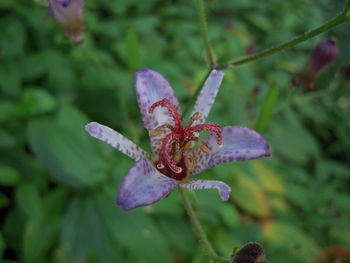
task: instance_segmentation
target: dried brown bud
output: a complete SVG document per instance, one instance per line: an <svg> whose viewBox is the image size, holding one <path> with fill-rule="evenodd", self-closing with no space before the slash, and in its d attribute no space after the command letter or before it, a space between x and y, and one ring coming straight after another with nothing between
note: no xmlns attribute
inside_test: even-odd
<svg viewBox="0 0 350 263"><path fill-rule="evenodd" d="M268 263L268 261L266 260L263 248L257 243L253 243L253 242L247 244L240 249L234 256L231 262L232 263Z"/></svg>

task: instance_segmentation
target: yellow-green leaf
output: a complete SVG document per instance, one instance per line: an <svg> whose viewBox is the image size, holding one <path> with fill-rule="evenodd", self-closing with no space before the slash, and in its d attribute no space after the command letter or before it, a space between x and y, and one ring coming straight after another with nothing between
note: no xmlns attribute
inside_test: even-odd
<svg viewBox="0 0 350 263"><path fill-rule="evenodd" d="M241 173L239 173L236 175L236 181L232 188L233 190L231 196L234 202L235 202L244 210L251 215L263 217L269 215L269 210L265 194L263 192L259 186L255 181Z"/></svg>
<svg viewBox="0 0 350 263"><path fill-rule="evenodd" d="M260 184L265 191L271 193L280 195L284 195L286 193L286 189L281 177L277 172L267 165L260 161L256 161L251 163L255 176L258 178Z"/></svg>

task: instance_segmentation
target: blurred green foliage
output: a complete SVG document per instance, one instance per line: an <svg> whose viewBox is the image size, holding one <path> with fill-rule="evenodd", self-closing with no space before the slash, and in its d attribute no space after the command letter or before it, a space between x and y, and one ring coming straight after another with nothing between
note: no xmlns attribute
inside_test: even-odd
<svg viewBox="0 0 350 263"><path fill-rule="evenodd" d="M53 262L62 263L141 262L209 262L194 237L177 191L157 204L125 213L113 203L119 183L132 164L131 160L87 135L83 127L91 119L115 128L149 151L147 134L142 125L133 87L133 72L145 66L158 71L168 78L183 105L187 103L206 71L203 48L199 34L194 3L184 1L86 0L85 20L87 27L84 44L77 46L63 37L63 29L48 17L45 1L0 0L0 210L0 261L8 263L23 262L30 263ZM313 262L323 249L332 245L350 247L350 209L349 182L350 168L349 137L350 87L339 75L339 67L350 62L348 23L286 51L240 68L226 70L224 81L209 119L221 125L242 125L258 128L271 144L272 158L242 163L223 164L198 176L223 180L233 188L230 202L221 202L214 191L197 191L192 199L211 241L220 253L229 256L234 249L249 241L262 242L270 262L299 263ZM322 0L318 1L300 0L283 1L207 0L210 39L220 62L243 55L253 49L260 50L290 38L322 23L341 10L344 1ZM331 36L337 38L341 55L317 81L315 90L290 86L290 80L303 66L310 52L319 40Z"/></svg>

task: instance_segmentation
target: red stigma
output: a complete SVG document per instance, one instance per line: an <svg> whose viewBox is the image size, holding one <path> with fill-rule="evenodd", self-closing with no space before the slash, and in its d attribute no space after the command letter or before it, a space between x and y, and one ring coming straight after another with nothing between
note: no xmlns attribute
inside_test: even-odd
<svg viewBox="0 0 350 263"><path fill-rule="evenodd" d="M180 113L177 106L172 103L169 99L165 98L155 103L149 108L148 113L152 114L156 107L166 107L174 121L174 126L168 124L164 124L149 133L152 134L158 135L162 133L162 129L169 128L170 132L162 140L162 144L159 153L159 159L155 164L157 169L162 173L167 176L177 180L181 180L185 178L189 169L193 166L192 162L194 159L191 153L191 147L188 149L189 142L197 142L201 143L201 149L205 152L211 151L208 147L196 134L204 131L208 131L215 134L217 138L217 144L222 145L222 135L220 127L216 124L212 123L192 125L196 120L200 119L201 114L197 112L191 118L185 128L183 127Z"/></svg>

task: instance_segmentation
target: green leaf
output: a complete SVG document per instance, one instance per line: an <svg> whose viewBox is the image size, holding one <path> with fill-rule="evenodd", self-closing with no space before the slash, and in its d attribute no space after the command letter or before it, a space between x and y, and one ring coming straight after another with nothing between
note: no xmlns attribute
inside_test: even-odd
<svg viewBox="0 0 350 263"><path fill-rule="evenodd" d="M157 220L157 224L167 238L167 242L168 242L173 246L178 249L182 252L191 255L193 250L195 246L195 241L194 236L190 228L190 222L184 217L176 216L178 217L170 216L163 216Z"/></svg>
<svg viewBox="0 0 350 263"><path fill-rule="evenodd" d="M238 173L235 175L236 179L235 183L232 188L234 189L235 193L231 195L231 199L235 202L244 210L249 214L261 217L267 216L269 214L269 210L265 194L262 191L256 182L247 176L241 173Z"/></svg>
<svg viewBox="0 0 350 263"><path fill-rule="evenodd" d="M225 203L221 203L219 207L219 212L223 221L229 228L233 228L239 225L240 221L239 213L233 205Z"/></svg>
<svg viewBox="0 0 350 263"><path fill-rule="evenodd" d="M41 118L29 121L28 135L31 146L38 157L47 167L50 171L52 176L57 180L70 186L75 188L88 187L92 187L106 178L107 164L101 155L96 141L88 135L84 128L88 122L82 114L74 108L68 107L63 107L56 118Z"/></svg>
<svg viewBox="0 0 350 263"><path fill-rule="evenodd" d="M259 116L256 123L255 128L257 131L261 132L266 128L275 108L275 106L277 102L279 94L279 89L276 84L272 84L269 89L267 94L265 97L260 110Z"/></svg>
<svg viewBox="0 0 350 263"><path fill-rule="evenodd" d="M67 191L62 189L56 189L48 194L43 201L43 208L41 213L36 217L31 218L26 226L25 231L23 243L23 254L25 261L29 263L42 262L49 262L45 258L47 253L51 248L55 241L58 235L61 223L63 212L65 208L68 195Z"/></svg>
<svg viewBox="0 0 350 263"><path fill-rule="evenodd" d="M42 204L39 193L37 188L34 184L30 183L26 183L21 185L16 189L16 198L18 205L22 211L23 212L24 212L26 216L31 217L37 217L41 212L42 208Z"/></svg>
<svg viewBox="0 0 350 263"><path fill-rule="evenodd" d="M14 135L10 133L5 130L0 128L0 149L8 149L13 148L16 144L16 139ZM1 182L1 178L0 180Z"/></svg>
<svg viewBox="0 0 350 263"><path fill-rule="evenodd" d="M137 34L132 28L133 27L129 27L126 32L125 42L126 46L127 56L127 60L128 66L130 71L136 71L139 69L140 61L139 42Z"/></svg>
<svg viewBox="0 0 350 263"><path fill-rule="evenodd" d="M12 97L15 97L19 95L21 90L21 77L18 70L17 65L12 61L2 61L2 66L0 70L0 91L1 91L5 94Z"/></svg>
<svg viewBox="0 0 350 263"><path fill-rule="evenodd" d="M9 120L10 120L14 113L15 109L15 107L13 103L5 100L0 100L0 122L5 122Z"/></svg>
<svg viewBox="0 0 350 263"><path fill-rule="evenodd" d="M20 181L21 178L19 172L15 169L9 166L4 165L0 165L0 185L7 186L13 186L17 185Z"/></svg>
<svg viewBox="0 0 350 263"><path fill-rule="evenodd" d="M20 54L23 50L24 45L26 37L24 26L21 22L22 20L18 19L14 16L7 15L9 16L2 16L0 22L0 27L2 30L0 36L0 57L4 57L13 59L15 56ZM1 70L4 70L6 67L2 64ZM1 82L1 77L0 80Z"/></svg>
<svg viewBox="0 0 350 263"><path fill-rule="evenodd" d="M270 246L276 247L283 250L287 258L295 259L295 262L306 263L311 262L315 262L317 256L320 250L316 242L309 236L296 226L287 223L276 221L270 221L265 224L263 228L264 237Z"/></svg>
<svg viewBox="0 0 350 263"><path fill-rule="evenodd" d="M120 262L120 251L119 244L110 239L110 234L107 229L102 217L99 212L99 207L95 205L91 194L85 196L83 195L77 196L71 200L68 210L62 223L62 230L60 240L60 248L62 256L67 262L75 262L84 261L89 257L93 257L98 259L102 262ZM118 228L117 222L114 222L114 228ZM128 224L121 226L121 228L127 228ZM106 208L107 204L101 204Z"/></svg>
<svg viewBox="0 0 350 263"><path fill-rule="evenodd" d="M261 161L255 161L250 163L253 169L254 175L258 178L259 182L262 187L266 192L275 194L280 195L284 195L286 192L286 188L282 180L280 175L274 170Z"/></svg>
<svg viewBox="0 0 350 263"><path fill-rule="evenodd" d="M112 200L115 198L114 188L112 192L105 193L101 192L96 198L96 204L101 214L109 233L113 239L113 243L118 243L132 255L143 262L151 263L154 262L171 262L171 257L169 249L167 245L167 241L149 216L142 209L138 209L128 212L124 212L121 208L114 205Z"/></svg>
<svg viewBox="0 0 350 263"><path fill-rule="evenodd" d="M6 207L8 205L9 201L8 197L2 193L0 191L0 209ZM1 253L1 249L0 247L0 251Z"/></svg>
<svg viewBox="0 0 350 263"><path fill-rule="evenodd" d="M22 94L21 100L17 106L16 110L17 114L21 117L29 117L33 115L47 113L51 111L55 108L56 104L55 98L48 92L46 90L37 88L30 88L25 90Z"/></svg>

